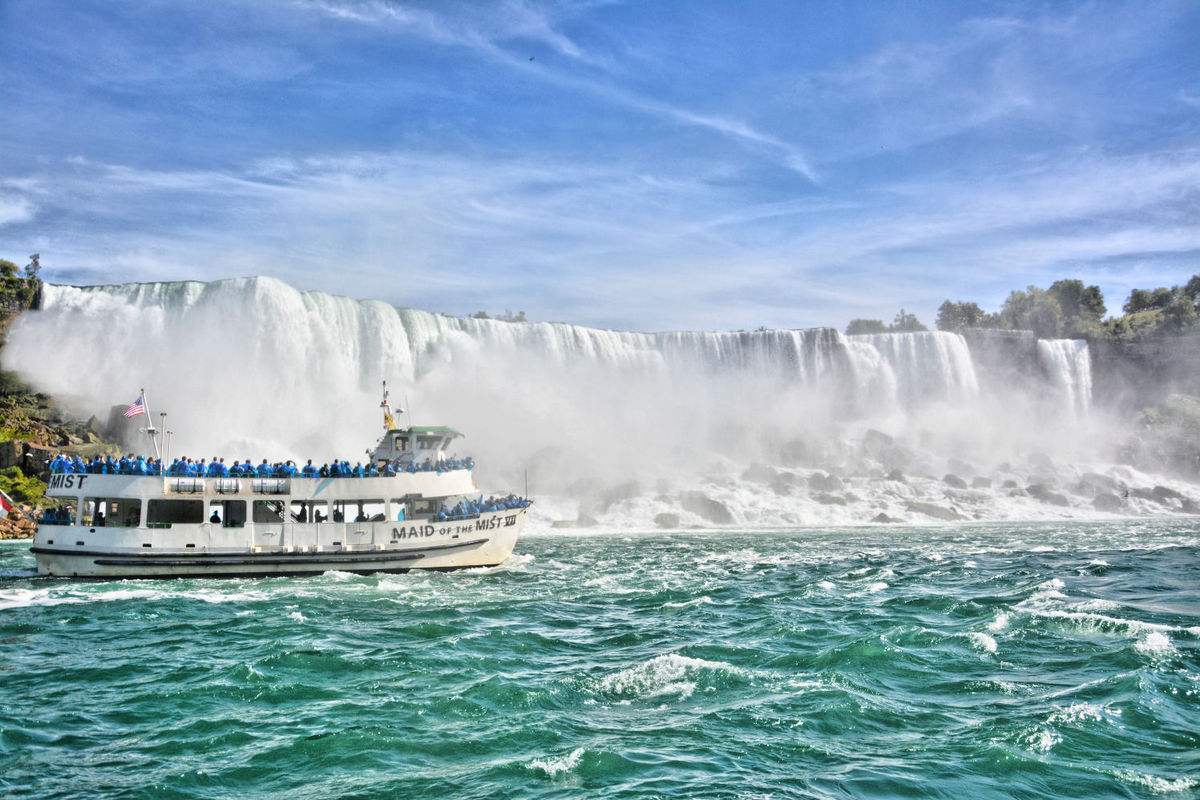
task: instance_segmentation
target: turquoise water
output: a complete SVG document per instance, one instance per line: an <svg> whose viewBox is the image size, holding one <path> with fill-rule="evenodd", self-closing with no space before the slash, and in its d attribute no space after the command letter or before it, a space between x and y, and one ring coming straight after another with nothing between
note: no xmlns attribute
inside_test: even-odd
<svg viewBox="0 0 1200 800"><path fill-rule="evenodd" d="M664 536L529 536L508 565L492 570L362 577L335 573L312 579L79 583L31 579L28 543L0 544L0 794L11 797L351 797L746 798L787 797L1195 797L1200 790L1200 524L1154 521L1110 524L687 534Z"/></svg>

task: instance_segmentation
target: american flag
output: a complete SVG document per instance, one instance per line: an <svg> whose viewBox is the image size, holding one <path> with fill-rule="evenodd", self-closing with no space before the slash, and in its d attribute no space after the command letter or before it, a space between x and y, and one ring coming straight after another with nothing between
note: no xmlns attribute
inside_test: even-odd
<svg viewBox="0 0 1200 800"><path fill-rule="evenodd" d="M145 400L144 395L140 395L132 404L128 406L124 412L124 416L127 418L131 418L146 413Z"/></svg>

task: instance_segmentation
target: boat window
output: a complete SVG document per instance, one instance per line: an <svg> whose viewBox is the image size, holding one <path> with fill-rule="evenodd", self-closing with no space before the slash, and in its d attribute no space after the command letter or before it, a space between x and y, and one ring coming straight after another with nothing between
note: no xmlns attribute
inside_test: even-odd
<svg viewBox="0 0 1200 800"><path fill-rule="evenodd" d="M409 437L397 435L394 439L395 449L401 452L407 452L409 448Z"/></svg>
<svg viewBox="0 0 1200 800"><path fill-rule="evenodd" d="M203 500L172 500L152 499L148 502L147 525L152 528L168 528L175 524L199 524L205 521Z"/></svg>
<svg viewBox="0 0 1200 800"><path fill-rule="evenodd" d="M286 502L282 500L255 500L253 504L253 523L272 523L279 524L284 522L287 516L286 509Z"/></svg>
<svg viewBox="0 0 1200 800"><path fill-rule="evenodd" d="M141 501L137 499L117 498L104 498L86 497L84 501L82 525L90 527L139 527L141 519Z"/></svg>
<svg viewBox="0 0 1200 800"><path fill-rule="evenodd" d="M292 521L300 523L315 523L328 521L328 503L324 501L305 501L300 500L291 502L290 511L290 517Z"/></svg>
<svg viewBox="0 0 1200 800"><path fill-rule="evenodd" d="M244 527L246 520L246 500L217 500L210 503L210 511L208 521L212 524L219 524L223 527L232 528L239 528Z"/></svg>
<svg viewBox="0 0 1200 800"><path fill-rule="evenodd" d="M425 498L411 500L409 503L410 516L421 516L430 515L436 512L440 505L440 500Z"/></svg>
<svg viewBox="0 0 1200 800"><path fill-rule="evenodd" d="M418 448L424 450L437 449L440 442L440 437L426 436L422 436L417 439Z"/></svg>
<svg viewBox="0 0 1200 800"><path fill-rule="evenodd" d="M406 500L401 498L395 498L390 501L390 519L393 521L403 521L414 516L409 508Z"/></svg>
<svg viewBox="0 0 1200 800"><path fill-rule="evenodd" d="M383 499L363 499L359 500L335 501L334 506L334 521L354 522L381 521L386 520L386 507ZM340 513L341 519L337 518Z"/></svg>

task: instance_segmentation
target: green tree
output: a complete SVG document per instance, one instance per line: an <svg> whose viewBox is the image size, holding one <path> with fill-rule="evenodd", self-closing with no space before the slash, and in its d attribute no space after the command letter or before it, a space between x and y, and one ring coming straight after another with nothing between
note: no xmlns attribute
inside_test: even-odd
<svg viewBox="0 0 1200 800"><path fill-rule="evenodd" d="M926 331L929 329L925 325L921 323L915 314L907 313L902 307L887 330L894 332L915 332Z"/></svg>
<svg viewBox="0 0 1200 800"><path fill-rule="evenodd" d="M1047 291L1030 284L1025 291L1017 290L1012 291L1001 308L1000 315L1003 326L1011 329L1032 331L1040 338L1056 338L1061 335L1062 323L1062 310L1057 300Z"/></svg>
<svg viewBox="0 0 1200 800"><path fill-rule="evenodd" d="M1097 331L1106 311L1102 292L1098 286L1087 286L1079 279L1064 279L1056 281L1049 287L1048 292L1058 303L1062 316L1062 332L1068 335L1081 335Z"/></svg>
<svg viewBox="0 0 1200 800"><path fill-rule="evenodd" d="M1133 289L1122 310L1127 314L1131 314L1154 309L1162 309L1171 303L1174 298L1175 289L1164 287L1160 287L1153 290Z"/></svg>
<svg viewBox="0 0 1200 800"><path fill-rule="evenodd" d="M845 330L847 335L873 334L884 333L888 330L882 320L872 319L860 319L852 319Z"/></svg>
<svg viewBox="0 0 1200 800"><path fill-rule="evenodd" d="M939 306L936 322L937 330L957 332L970 328L979 327L987 316L975 302L954 302L947 299Z"/></svg>
<svg viewBox="0 0 1200 800"><path fill-rule="evenodd" d="M4 259L0 259L0 277L5 278L16 278L18 273L19 268L17 264L11 261Z"/></svg>
<svg viewBox="0 0 1200 800"><path fill-rule="evenodd" d="M1183 289L1184 294L1200 309L1200 274L1196 274L1191 277Z"/></svg>

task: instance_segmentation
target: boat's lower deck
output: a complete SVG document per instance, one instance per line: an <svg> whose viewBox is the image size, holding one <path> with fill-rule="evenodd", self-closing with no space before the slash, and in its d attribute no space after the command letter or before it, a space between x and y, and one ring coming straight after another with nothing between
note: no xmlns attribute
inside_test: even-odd
<svg viewBox="0 0 1200 800"><path fill-rule="evenodd" d="M454 569L498 565L508 558L524 525L528 508L501 510L455 521L414 520L399 522L248 524L241 528L224 528L210 524L173 526L169 529L84 527L48 525L39 529L32 548L41 576L116 578L144 577L305 575L334 570L365 573L406 571L412 569Z"/></svg>

